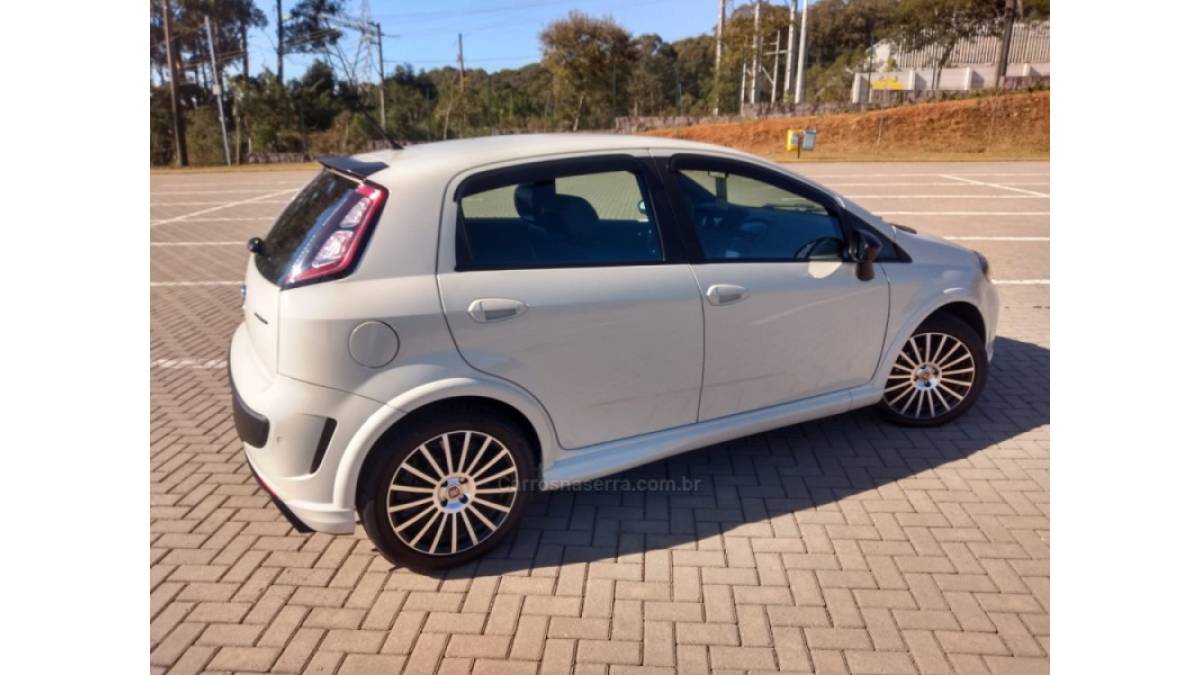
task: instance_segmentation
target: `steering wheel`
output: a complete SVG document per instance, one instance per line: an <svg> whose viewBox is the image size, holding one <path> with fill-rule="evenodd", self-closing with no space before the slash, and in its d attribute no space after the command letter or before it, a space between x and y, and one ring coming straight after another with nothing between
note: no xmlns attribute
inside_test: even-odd
<svg viewBox="0 0 1200 675"><path fill-rule="evenodd" d="M793 257L798 260L803 260L811 258L812 254L821 246L832 241L834 245L834 252L840 259L840 250L842 242L841 238L830 236L824 236L812 240L800 247L795 253Z"/></svg>

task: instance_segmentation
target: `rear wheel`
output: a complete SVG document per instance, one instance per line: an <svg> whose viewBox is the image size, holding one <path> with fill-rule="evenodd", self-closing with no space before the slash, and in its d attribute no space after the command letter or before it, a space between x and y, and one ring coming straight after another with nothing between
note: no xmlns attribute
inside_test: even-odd
<svg viewBox="0 0 1200 675"><path fill-rule="evenodd" d="M389 453L371 467L363 486L367 492L359 512L365 530L381 554L394 564L425 570L448 569L479 557L500 543L518 522L528 500L533 469L531 445L523 433L513 422L489 412L465 410L417 421L389 440Z"/></svg>
<svg viewBox="0 0 1200 675"><path fill-rule="evenodd" d="M925 321L904 344L889 374L882 399L876 409L888 420L901 425L925 427L947 423L965 413L976 401L986 381L988 364L983 339L966 323L950 314L934 316Z"/></svg>

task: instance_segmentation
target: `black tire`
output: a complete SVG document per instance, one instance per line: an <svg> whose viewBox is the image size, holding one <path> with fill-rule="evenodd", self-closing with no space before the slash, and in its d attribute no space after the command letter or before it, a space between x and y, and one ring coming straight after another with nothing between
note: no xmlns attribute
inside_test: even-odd
<svg viewBox="0 0 1200 675"><path fill-rule="evenodd" d="M502 542L520 520L533 488L534 468L532 445L523 430L510 419L484 407L463 406L410 420L385 440L385 449L363 468L359 514L366 533L384 558L396 565L424 571L449 569L479 558ZM396 528L432 507L429 518L438 520L438 528L421 520L400 531L410 536L407 543ZM467 474L462 469L477 454L483 457L470 467L475 468L479 478L491 488L475 487L473 480L467 485ZM423 504L426 481L413 475L413 467L428 478L441 479L432 489L429 504ZM478 468L492 460L489 449L498 454L505 448L512 459L510 473L507 460L502 457L485 470ZM490 493L515 486L511 504L503 501L509 497ZM449 438L450 451L442 447L442 438ZM494 503L510 508L506 513L495 508ZM451 531L456 533L454 548L450 548ZM442 475L433 472L429 461L433 461ZM417 505L391 513L409 502ZM487 498L473 491L481 489L489 493ZM509 472L497 480L494 473ZM450 471L443 471L442 464L450 464ZM420 453L423 445L430 454Z"/></svg>
<svg viewBox="0 0 1200 675"><path fill-rule="evenodd" d="M976 402L986 383L988 372L988 364L983 337L964 321L949 313L938 313L925 320L914 332L890 368L883 399L876 404L876 410L885 419L898 425L914 427L930 427L945 424L967 412ZM953 354L938 346L943 336L949 336L961 344ZM951 383L960 382L966 363L974 368L969 387ZM912 413L914 401L919 401L916 415ZM934 360L919 357L933 353ZM933 368L933 372L920 369L922 365ZM927 402L928 414L921 415ZM905 387L906 382L912 390Z"/></svg>

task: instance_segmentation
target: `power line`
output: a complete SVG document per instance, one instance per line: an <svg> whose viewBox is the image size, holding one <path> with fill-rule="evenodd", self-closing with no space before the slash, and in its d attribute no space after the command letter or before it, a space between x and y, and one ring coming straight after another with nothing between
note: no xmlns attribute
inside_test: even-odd
<svg viewBox="0 0 1200 675"><path fill-rule="evenodd" d="M532 56L522 55L475 58L468 60L472 63L481 62L508 61L526 59L531 60L540 60L541 54ZM398 65L417 63L452 63L456 61L457 57L447 57L443 59L398 60L387 60L386 63Z"/></svg>

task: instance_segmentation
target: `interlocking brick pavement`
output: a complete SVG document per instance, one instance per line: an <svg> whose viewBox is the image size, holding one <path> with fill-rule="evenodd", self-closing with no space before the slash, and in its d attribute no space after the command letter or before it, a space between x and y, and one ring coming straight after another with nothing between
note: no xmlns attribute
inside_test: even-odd
<svg viewBox="0 0 1200 675"><path fill-rule="evenodd" d="M1049 296L1047 287L1002 287L1001 334L988 387L975 409L950 426L925 431L892 427L864 410L731 441L627 472L617 478L686 478L700 482L694 492L566 491L537 495L515 536L479 563L431 576L393 568L375 554L360 528L351 537L296 533L258 489L247 468L231 421L224 360L228 338L239 319L236 287L159 287L151 289L151 358L214 360L208 367L151 366L151 672L159 673L234 672L327 673L536 673L803 672L830 673L1035 673L1049 670ZM153 280L220 279L240 277L245 250L234 247L152 248ZM154 191L250 186L262 179L262 194L300 184L303 175L231 175L155 178ZM154 227L152 241L217 240L259 232L240 223L195 219ZM1048 279L1048 269L1012 270L1005 260L1040 261L1048 244L1021 243L993 256L993 276L1029 274ZM210 215L232 218L265 210L233 207ZM972 222L956 230L987 234L987 222ZM1044 171L1045 164L1007 164L1008 170ZM172 217L204 206L161 209ZM163 196L154 199L188 201L195 195ZM231 202L253 193L226 195Z"/></svg>

